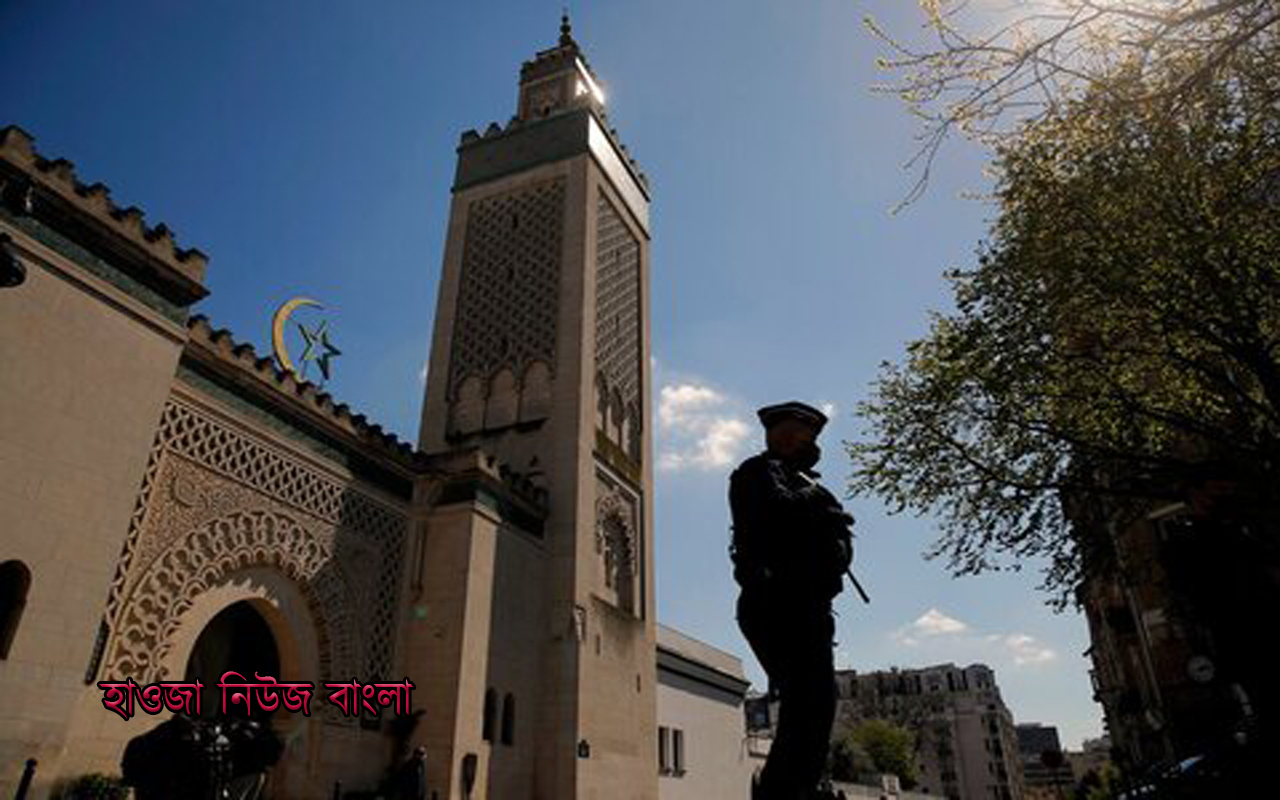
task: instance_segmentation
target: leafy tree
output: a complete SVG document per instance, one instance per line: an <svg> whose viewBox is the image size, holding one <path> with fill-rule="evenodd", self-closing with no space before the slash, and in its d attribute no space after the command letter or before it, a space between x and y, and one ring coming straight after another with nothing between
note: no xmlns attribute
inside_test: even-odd
<svg viewBox="0 0 1280 800"><path fill-rule="evenodd" d="M834 771L838 762L840 768L846 768L851 780L873 780L880 774L888 773L898 776L904 788L910 789L915 785L914 735L908 730L885 720L869 719L855 725L846 737L837 742L833 757L833 778L844 779Z"/></svg>
<svg viewBox="0 0 1280 800"><path fill-rule="evenodd" d="M1258 62L1251 51L1222 64L1212 81L1189 89L1176 116L1158 101L1134 100L1157 92L1141 70L1112 79L1126 90L1096 89L1049 111L997 145L997 218L972 268L951 271L957 311L935 316L929 336L910 344L904 365L884 364L870 399L859 407L870 428L848 448L854 462L851 490L880 496L895 510L938 515L942 533L928 555L945 556L955 575L1018 566L1029 556L1049 558L1047 585L1065 605L1086 557L1105 563L1105 543L1074 536L1062 502L1099 510L1122 522L1159 500L1182 500L1210 479L1228 481L1244 505L1275 508L1280 485L1280 85L1275 64Z"/></svg>
<svg viewBox="0 0 1280 800"><path fill-rule="evenodd" d="M866 782L873 779L877 772L875 765L866 751L849 736L845 734L831 743L828 761L828 772L833 780L847 782Z"/></svg>
<svg viewBox="0 0 1280 800"><path fill-rule="evenodd" d="M1114 766L1108 762L1102 765L1100 769L1088 771L1077 785L1074 794L1075 800L1114 800L1119 790L1119 776Z"/></svg>
<svg viewBox="0 0 1280 800"><path fill-rule="evenodd" d="M925 41L918 44L898 39L869 16L864 22L891 53L879 63L895 77L879 90L899 96L921 121L920 147L911 163L920 168L919 179L904 203L911 202L925 187L930 166L941 144L953 131L991 144L1018 130L1023 122L1053 115L1065 104L1090 92L1121 101L1159 103L1174 112L1195 88L1213 80L1224 64L1260 54L1275 60L1280 18L1280 3L1275 0L1024 0L1018 3L991 4L964 0L920 0L926 27Z"/></svg>

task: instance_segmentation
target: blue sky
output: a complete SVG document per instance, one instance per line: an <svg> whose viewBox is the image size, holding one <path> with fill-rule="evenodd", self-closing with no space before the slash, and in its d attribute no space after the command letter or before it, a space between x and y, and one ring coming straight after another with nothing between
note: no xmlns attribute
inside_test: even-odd
<svg viewBox="0 0 1280 800"><path fill-rule="evenodd" d="M943 270L969 264L993 209L961 194L984 189L983 152L965 144L948 147L927 195L899 216L888 213L911 184L901 165L913 153L914 122L894 100L873 93L881 47L860 23L866 13L906 38L918 34L919 10L909 2L710 0L695 2L570 3L575 33L609 96L610 117L647 173L653 190L652 319L658 457L656 504L658 606L661 621L744 657L751 678L763 680L732 620L735 591L728 569L726 479L733 463L761 445L753 408L792 397L833 407L821 468L829 484L840 489L850 467L839 444L860 429L851 413L884 359L899 360L906 342L926 333L930 311L951 307ZM95 4L47 1L0 4L0 122L26 128L43 156L74 161L81 181L107 183L117 204L137 206L210 256L209 297L197 310L267 353L271 313L280 302L299 293L324 302L341 356L329 391L410 442L415 439L458 134L513 114L520 62L556 41L560 2L260 2ZM937 530L931 519L887 517L879 502L863 499L849 505L858 520L857 569L874 602L864 607L847 594L840 603L838 665L861 670L981 661L993 667L1016 720L1057 725L1068 747L1102 732L1100 708L1089 698L1086 623L1075 613L1054 614L1043 603L1034 566L1022 572L952 580L942 564L920 558Z"/></svg>

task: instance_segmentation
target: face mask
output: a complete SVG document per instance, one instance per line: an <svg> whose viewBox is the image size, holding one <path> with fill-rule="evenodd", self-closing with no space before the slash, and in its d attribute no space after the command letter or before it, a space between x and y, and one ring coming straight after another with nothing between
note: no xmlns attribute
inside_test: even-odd
<svg viewBox="0 0 1280 800"><path fill-rule="evenodd" d="M821 455L821 450L816 443L809 443L801 448L797 454L795 461L798 468L806 470L810 469L816 465L820 459Z"/></svg>

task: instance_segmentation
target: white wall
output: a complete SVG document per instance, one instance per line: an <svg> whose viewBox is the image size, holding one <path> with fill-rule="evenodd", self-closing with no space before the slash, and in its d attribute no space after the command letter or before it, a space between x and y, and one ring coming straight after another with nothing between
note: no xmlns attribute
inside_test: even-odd
<svg viewBox="0 0 1280 800"><path fill-rule="evenodd" d="M679 675L660 672L658 692L658 726L684 731L684 774L659 775L659 797L663 800L743 800L748 799L751 773L759 762L748 755L745 740L745 728L741 700L734 702L724 693Z"/></svg>
<svg viewBox="0 0 1280 800"><path fill-rule="evenodd" d="M658 726L683 731L684 749L684 774L659 774L659 800L747 800L750 795L750 779L753 771L762 765L762 759L749 753L746 741L743 696L746 685L739 659L659 625L658 644L692 662L742 682L738 690L721 687L660 665L658 671Z"/></svg>

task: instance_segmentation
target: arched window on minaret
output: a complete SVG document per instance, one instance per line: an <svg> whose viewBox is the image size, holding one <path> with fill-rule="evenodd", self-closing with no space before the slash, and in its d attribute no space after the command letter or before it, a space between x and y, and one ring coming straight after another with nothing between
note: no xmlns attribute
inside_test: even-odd
<svg viewBox="0 0 1280 800"><path fill-rule="evenodd" d="M484 697L484 701L482 725L482 739L488 742L492 742L494 738L495 719L497 711L497 692L492 688L487 689Z"/></svg>
<svg viewBox="0 0 1280 800"><path fill-rule="evenodd" d="M616 597L616 606L627 613L633 613L635 605L634 590L634 560L635 556L632 532L625 519L618 513L609 513L602 522L604 574L606 588L611 589Z"/></svg>
<svg viewBox="0 0 1280 800"><path fill-rule="evenodd" d="M640 435L641 429L642 415L639 406L635 403L628 405L627 418L627 437L623 445L627 453L636 464L640 463L642 443Z"/></svg>
<svg viewBox="0 0 1280 800"><path fill-rule="evenodd" d="M501 743L505 745L513 745L514 741L515 709L515 702L514 695L508 692L504 697L502 710L501 731Z"/></svg>
<svg viewBox="0 0 1280 800"><path fill-rule="evenodd" d="M623 446L622 430L623 432L624 403L621 391L614 387L610 392L610 397L608 409L607 434L608 438L615 444Z"/></svg>
<svg viewBox="0 0 1280 800"><path fill-rule="evenodd" d="M609 394L607 390L608 381L603 372L597 372L595 379L595 414L596 430L603 432L607 431L608 417L608 402Z"/></svg>
<svg viewBox="0 0 1280 800"><path fill-rule="evenodd" d="M16 634L25 605L31 579L31 572L23 562L16 560L9 560L0 565L0 659L7 659L11 646Z"/></svg>

